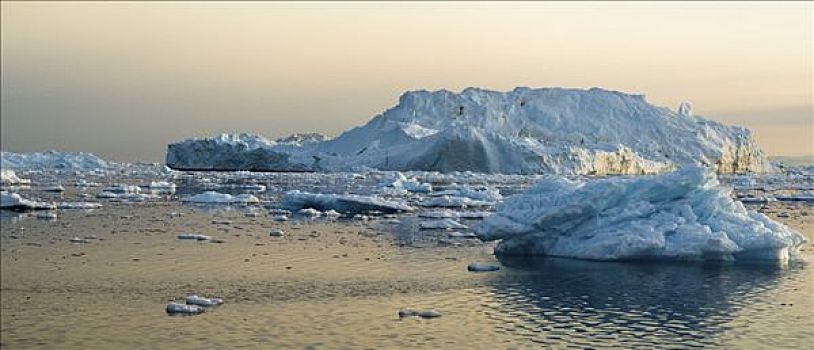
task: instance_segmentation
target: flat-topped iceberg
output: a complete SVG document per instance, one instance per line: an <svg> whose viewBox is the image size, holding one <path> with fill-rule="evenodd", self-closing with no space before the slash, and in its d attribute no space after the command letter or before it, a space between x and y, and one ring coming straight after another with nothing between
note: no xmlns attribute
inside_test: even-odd
<svg viewBox="0 0 814 350"><path fill-rule="evenodd" d="M351 171L362 168L386 170L464 171L513 174L557 173L562 174L643 174L664 172L686 165L703 165L713 167L720 173L763 172L773 168L747 129L726 125L693 115L687 103L675 111L648 103L644 96L600 89L518 88L505 92L468 88L459 93L447 91L413 91L402 94L396 106L373 118L366 124L347 131L333 139L313 138L311 142L274 142L254 134L224 135L211 138L188 139L168 146L166 161L170 168L192 170Z"/></svg>
<svg viewBox="0 0 814 350"><path fill-rule="evenodd" d="M760 213L746 210L741 202L733 200L730 195L731 189L720 186L715 174L706 168L691 167L674 172L653 177L611 178L586 182L574 182L561 177L549 176L523 193L509 197L477 229L478 237L485 241L501 240L494 252L499 255L541 255L600 260L656 259L723 260L787 260L794 257L805 241L802 235Z"/></svg>

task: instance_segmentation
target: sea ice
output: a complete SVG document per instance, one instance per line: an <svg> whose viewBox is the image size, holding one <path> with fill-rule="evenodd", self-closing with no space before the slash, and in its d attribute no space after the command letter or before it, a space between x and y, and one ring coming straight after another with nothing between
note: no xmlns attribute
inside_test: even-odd
<svg viewBox="0 0 814 350"><path fill-rule="evenodd" d="M199 314L205 312L205 308L195 305L191 305L176 303L168 303L166 306L166 311L168 314L191 315Z"/></svg>
<svg viewBox="0 0 814 350"><path fill-rule="evenodd" d="M257 204L261 201L256 197L250 194L241 194L234 196L229 194L225 194L214 191L206 191L206 192L189 197L183 200L185 202L194 203L217 204L230 204L234 203L251 204Z"/></svg>
<svg viewBox="0 0 814 350"><path fill-rule="evenodd" d="M395 212L412 211L413 208L402 202L398 202L387 200L377 196L368 196L348 194L318 194L303 192L297 190L293 190L286 193L284 198L283 205L288 208L294 210L306 208L311 208L322 211L331 210L335 210L342 213L356 213L372 211L379 211L389 213Z"/></svg>
<svg viewBox="0 0 814 350"><path fill-rule="evenodd" d="M465 229L469 227L460 223L452 219L447 218L445 219L431 220L427 221L423 221L418 224L421 229Z"/></svg>
<svg viewBox="0 0 814 350"><path fill-rule="evenodd" d="M794 258L805 241L803 236L759 213L746 210L742 203L730 198L731 189L720 186L715 174L707 168L689 167L675 172L653 177L611 178L585 182L572 181L559 177L550 176L521 194L509 197L498 207L496 213L486 218L476 232L483 241L501 240L494 252L499 255L542 255L601 260L654 259L731 260L786 260Z"/></svg>
<svg viewBox="0 0 814 350"><path fill-rule="evenodd" d="M2 191L0 194L0 209L19 210L50 210L56 208L52 203L48 203L29 200L21 197L19 194Z"/></svg>
<svg viewBox="0 0 814 350"><path fill-rule="evenodd" d="M192 295L187 297L185 301L187 305L195 305L199 306L208 307L220 305L224 303L222 299L216 298L209 298L201 297L196 295Z"/></svg>

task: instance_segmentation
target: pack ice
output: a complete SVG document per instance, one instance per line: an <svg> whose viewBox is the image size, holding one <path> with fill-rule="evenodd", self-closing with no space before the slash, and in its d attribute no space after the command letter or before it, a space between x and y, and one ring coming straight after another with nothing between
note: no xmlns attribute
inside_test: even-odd
<svg viewBox="0 0 814 350"><path fill-rule="evenodd" d="M48 151L44 152L21 153L5 152L0 152L0 162L3 168L42 169L44 168L49 169L53 168L58 169L88 169L107 168L111 166L110 163L91 153L79 152L69 152Z"/></svg>
<svg viewBox="0 0 814 350"><path fill-rule="evenodd" d="M664 172L685 165L707 165L722 173L767 171L771 166L747 129L726 125L693 115L689 104L683 104L675 111L648 103L643 96L601 89L517 88L505 93L469 87L458 94L446 90L406 92L396 106L375 117L366 124L347 131L334 139L314 138L270 141L258 135L246 134L190 139L169 145L166 160L168 167L185 170L201 170L331 171L370 168L383 170L470 171L485 173L526 174L548 173L571 174L635 174Z"/></svg>
<svg viewBox="0 0 814 350"><path fill-rule="evenodd" d="M600 260L656 259L721 260L787 260L794 257L805 241L803 236L759 213L746 210L742 203L730 198L731 189L721 186L713 172L703 167L689 167L672 173L651 177L625 178L609 178L586 182L574 182L561 177L549 176L525 192L508 198L498 206L495 214L487 217L476 233L484 241L501 240L494 251L498 255L541 255Z"/></svg>

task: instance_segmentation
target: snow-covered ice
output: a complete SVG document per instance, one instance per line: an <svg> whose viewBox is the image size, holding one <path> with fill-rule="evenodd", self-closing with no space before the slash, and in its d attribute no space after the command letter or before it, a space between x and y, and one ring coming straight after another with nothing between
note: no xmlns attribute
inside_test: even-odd
<svg viewBox="0 0 814 350"><path fill-rule="evenodd" d="M746 210L742 203L731 199L731 189L721 186L713 172L702 167L689 167L675 172L653 177L611 178L585 182L578 182L551 175L523 193L507 198L497 209L496 213L486 218L477 231L479 238L486 241L501 240L494 251L499 255L543 255L602 260L647 259L740 260L786 260L794 258L805 240L802 235L760 213Z"/></svg>
<svg viewBox="0 0 814 350"><path fill-rule="evenodd" d="M459 93L443 90L405 92L396 106L373 118L366 124L347 131L334 139L309 142L274 142L257 135L245 134L189 139L168 145L166 160L168 166L179 169L196 170L351 171L358 169L456 171L515 174L559 173L564 174L635 174L664 172L685 165L704 165L715 167L719 173L771 171L772 166L747 129L726 125L693 115L689 104L684 103L675 111L648 103L644 96L600 89L527 88L519 87L507 92L468 88ZM422 186L412 190L427 190Z"/></svg>

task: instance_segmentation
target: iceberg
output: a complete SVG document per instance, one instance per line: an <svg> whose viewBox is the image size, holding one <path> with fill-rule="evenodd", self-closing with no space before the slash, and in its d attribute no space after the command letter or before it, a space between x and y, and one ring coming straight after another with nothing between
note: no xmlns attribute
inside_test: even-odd
<svg viewBox="0 0 814 350"><path fill-rule="evenodd" d="M509 197L496 208L496 213L486 218L476 230L478 237L485 241L501 240L495 248L496 255L542 255L597 260L667 259L690 260L793 260L806 240L802 235L760 213L747 210L742 203L731 198L731 189L720 185L714 173L709 168L689 167L674 172L657 176L628 178L609 178L585 182L572 181L561 177L549 176L523 193Z"/></svg>
<svg viewBox="0 0 814 350"><path fill-rule="evenodd" d="M166 158L167 167L183 170L340 171L356 171L360 169L437 171L442 172L467 171L510 174L649 174L665 172L689 165L710 166L720 173L765 172L774 169L747 129L726 125L694 115L689 103L682 104L676 111L648 103L642 95L599 89L529 88L519 87L507 92L468 88L459 93L443 90L406 92L400 97L397 105L372 119L366 124L349 130L334 139L315 138L307 142L274 142L255 134L223 135L210 138L193 138L169 144ZM403 185L413 192L429 190L418 182Z"/></svg>
<svg viewBox="0 0 814 350"><path fill-rule="evenodd" d="M21 211L30 210L51 210L56 208L52 203L48 203L29 200L22 197L19 194L2 191L0 194L0 209L15 210Z"/></svg>
<svg viewBox="0 0 814 350"><path fill-rule="evenodd" d="M109 168L112 164L91 153L77 152L69 152L47 151L45 152L22 153L0 152L0 162L3 168L36 169L88 169Z"/></svg>
<svg viewBox="0 0 814 350"><path fill-rule="evenodd" d="M341 213L358 213L375 211L379 211L384 213L407 212L414 210L410 206L401 202L390 201L377 196L369 196L349 194L318 194L303 192L297 190L293 190L286 193L282 205L292 210L311 208L322 211L334 210Z"/></svg>

